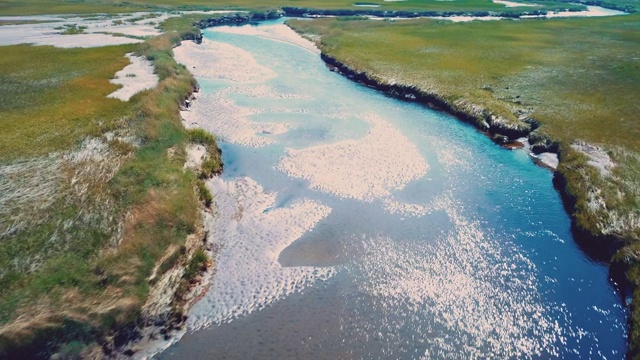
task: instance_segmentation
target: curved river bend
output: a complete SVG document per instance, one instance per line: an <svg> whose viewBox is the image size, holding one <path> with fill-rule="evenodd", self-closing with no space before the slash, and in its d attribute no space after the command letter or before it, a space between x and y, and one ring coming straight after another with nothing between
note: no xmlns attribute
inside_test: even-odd
<svg viewBox="0 0 640 360"><path fill-rule="evenodd" d="M478 132L448 115L389 98L328 71L314 47L277 22L251 26L207 29L202 46L186 42L175 50L176 58L194 72L203 89L191 110L182 113L188 127L201 127L221 136L225 169L223 176L207 182L215 197L215 215L206 221L217 252L217 270L208 293L190 310L187 334L157 357L164 359L229 358L301 359L402 358L624 358L626 344L626 311L607 279L607 268L589 261L575 245L570 232L570 222L552 185L550 172L535 166L524 151L502 149Z"/></svg>

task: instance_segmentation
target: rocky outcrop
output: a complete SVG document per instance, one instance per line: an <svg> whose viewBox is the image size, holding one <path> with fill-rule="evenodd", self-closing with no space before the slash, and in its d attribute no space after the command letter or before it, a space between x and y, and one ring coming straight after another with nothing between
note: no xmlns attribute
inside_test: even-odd
<svg viewBox="0 0 640 360"><path fill-rule="evenodd" d="M198 44L200 44L202 43L203 35L199 32L197 33L188 33L183 35L182 38L184 40L189 40L193 41Z"/></svg>

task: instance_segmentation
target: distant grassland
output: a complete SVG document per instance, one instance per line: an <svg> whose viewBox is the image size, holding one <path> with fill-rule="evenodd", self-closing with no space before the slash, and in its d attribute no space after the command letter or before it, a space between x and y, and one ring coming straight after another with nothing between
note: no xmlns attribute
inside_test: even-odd
<svg viewBox="0 0 640 360"><path fill-rule="evenodd" d="M56 14L107 13L116 13L138 11L183 10L229 9L264 10L285 7L297 7L317 9L369 9L392 10L427 11L445 12L450 11L483 12L489 11L504 12L539 9L547 6L553 8L576 7L565 2L559 1L544 1L540 7L508 8L503 5L493 3L491 0L461 0L449 1L427 0L388 1L378 0L357 1L347 0L267 0L263 1L243 0L180 0L176 1L162 0L133 0L129 1L109 0L102 1L96 0L62 2L54 0L27 0L23 1L9 0L0 0L0 15ZM353 4L374 4L380 7L358 7Z"/></svg>
<svg viewBox="0 0 640 360"><path fill-rule="evenodd" d="M13 25L31 24L46 23L50 23L53 21L47 21L27 20L0 20L0 26Z"/></svg>

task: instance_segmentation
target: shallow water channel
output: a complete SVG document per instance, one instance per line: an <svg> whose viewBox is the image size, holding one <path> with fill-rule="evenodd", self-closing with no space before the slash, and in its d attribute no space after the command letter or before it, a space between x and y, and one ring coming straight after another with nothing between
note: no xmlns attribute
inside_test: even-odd
<svg viewBox="0 0 640 360"><path fill-rule="evenodd" d="M207 182L215 198L215 216L206 220L217 254L217 272L206 295L190 310L187 334L157 357L163 359L229 358L245 359L458 358L622 358L626 348L626 311L607 279L607 268L586 258L572 238L569 219L552 184L552 172L536 166L524 151L500 148L479 132L448 115L418 105L394 100L328 70L311 46L278 22L246 27L223 27L206 30L203 45L185 43L176 50L176 58L192 69L202 87L193 108L183 114L188 126L204 128L220 135L225 169L223 176Z"/></svg>

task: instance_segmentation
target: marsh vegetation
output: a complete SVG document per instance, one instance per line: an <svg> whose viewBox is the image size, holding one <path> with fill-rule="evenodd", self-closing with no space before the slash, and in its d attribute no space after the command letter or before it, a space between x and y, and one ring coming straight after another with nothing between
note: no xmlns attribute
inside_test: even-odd
<svg viewBox="0 0 640 360"><path fill-rule="evenodd" d="M183 245L189 234L196 232L199 221L199 204L195 173L183 169L185 158L184 148L190 139L180 120L178 106L193 90L196 82L186 69L173 60L170 49L181 37L175 32L170 32L140 45L113 46L90 49L60 49L51 47L22 45L5 47L0 74L1 123L0 172L2 221L0 255L0 355L45 356L55 353L88 356L90 352L118 345L119 330L136 320L152 286L150 279L159 260L166 269L189 260L190 253L173 257L166 254ZM128 102L106 98L118 87L108 82L112 75L129 63L124 54L133 51L152 61L161 81L156 88L136 95ZM207 147L218 150L214 138L207 138ZM219 169L222 165L215 163L212 168Z"/></svg>

